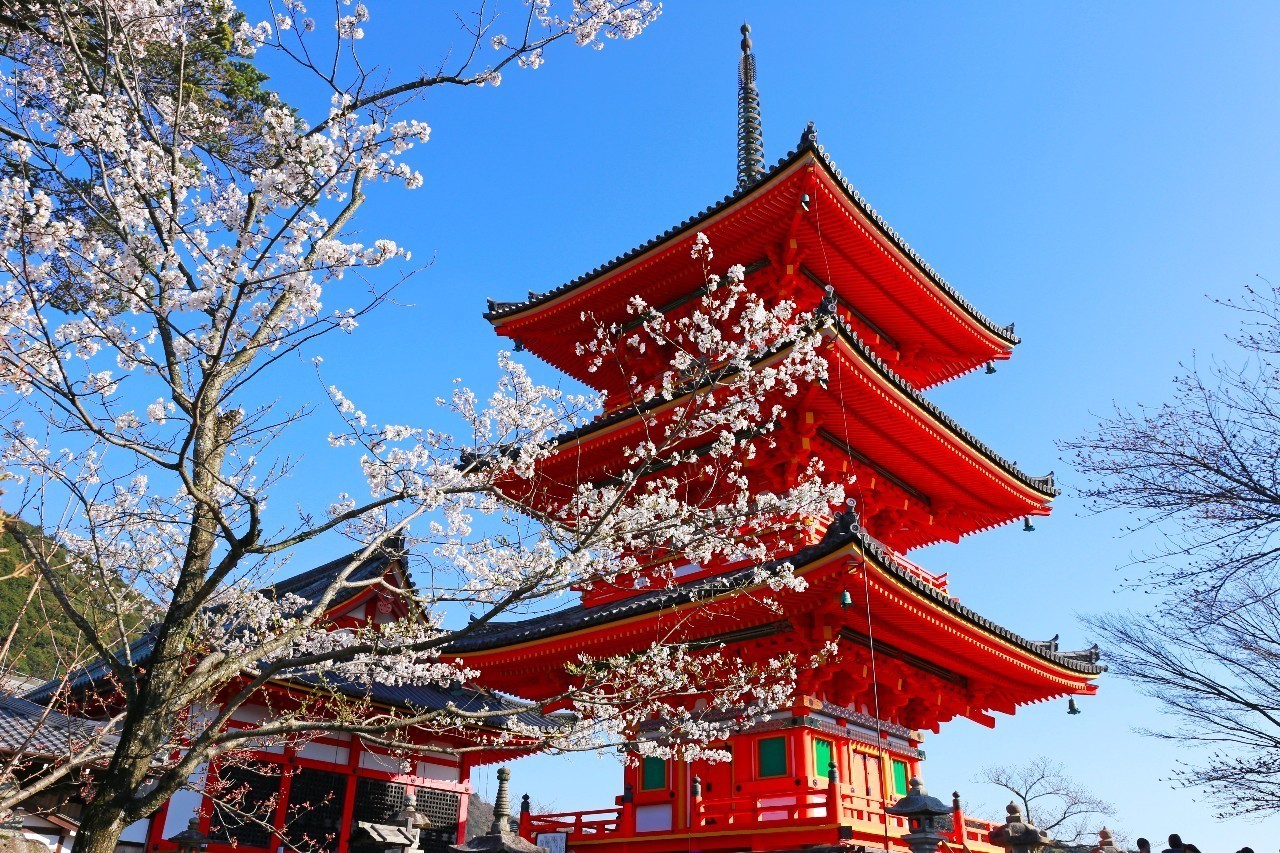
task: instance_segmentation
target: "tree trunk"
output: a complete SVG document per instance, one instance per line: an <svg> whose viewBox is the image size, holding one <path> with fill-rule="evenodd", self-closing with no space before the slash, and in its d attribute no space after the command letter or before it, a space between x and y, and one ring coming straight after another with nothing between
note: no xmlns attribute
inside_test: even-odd
<svg viewBox="0 0 1280 853"><path fill-rule="evenodd" d="M158 628L148 665L134 677L135 695L122 722L120 741L105 772L97 779L97 792L85 808L72 853L113 853L120 835L129 824L148 815L139 813L135 797L146 781L154 757L177 747L173 733L180 715L197 698L183 693L185 671L189 663L186 641L199 606L195 605L210 567L217 540L217 525L213 509L196 499L193 508L185 558L164 622ZM236 422L236 415L220 416L208 406L197 428L192 457L192 480L198 494L213 495L225 453L227 435ZM147 800L173 795L187 782L170 771L157 778Z"/></svg>
<svg viewBox="0 0 1280 853"><path fill-rule="evenodd" d="M92 802L85 812L72 847L72 853L114 853L118 840L126 825L122 821L118 812L114 815L104 809L92 809Z"/></svg>

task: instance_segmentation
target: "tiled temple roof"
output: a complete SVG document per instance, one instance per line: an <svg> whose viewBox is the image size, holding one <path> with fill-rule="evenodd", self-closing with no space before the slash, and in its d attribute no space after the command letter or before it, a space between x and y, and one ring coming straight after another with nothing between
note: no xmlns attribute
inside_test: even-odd
<svg viewBox="0 0 1280 853"><path fill-rule="evenodd" d="M950 612L990 634L999 637L1040 658L1079 674L1096 675L1106 670L1097 663L1096 650L1062 653L1025 638L987 619L897 564L883 546L859 526L847 522L844 515L831 525L822 541L801 550L789 558L740 569L676 586L652 589L627 598L590 607L579 604L525 620L506 622L492 622L476 628L446 648L447 653L463 654L489 650L564 634L694 602L710 600L735 593L757 584L760 570L768 571L787 563L798 569L855 543L893 580L926 596Z"/></svg>
<svg viewBox="0 0 1280 853"><path fill-rule="evenodd" d="M281 597L286 594L296 595L314 605L334 579L360 552L353 552L264 588L260 591L269 598ZM100 659L87 666L73 671L64 678L55 678L27 693L26 697L35 702L46 702L58 691L77 692L109 678L112 667L104 660ZM129 645L127 654L123 649L115 653L118 662L132 661L134 665L142 665L149 659L154 643L157 626L153 625ZM383 575L391 561L388 553L377 553L365 560L350 573L347 580L351 583L370 581ZM330 606L336 606L360 592L362 588L344 588L337 591Z"/></svg>
<svg viewBox="0 0 1280 853"><path fill-rule="evenodd" d="M102 724L91 720L67 716L17 696L0 696L0 751L28 756L58 756L84 749L97 739L101 748L108 751L119 741L113 734L100 735Z"/></svg>
<svg viewBox="0 0 1280 853"><path fill-rule="evenodd" d="M105 683L110 679L111 667L106 661L99 659L86 666L74 670L63 677L56 677L26 693L25 698L36 703L47 703L55 694L64 689L69 692L79 692L98 683ZM137 664L145 663L149 659L155 642L154 628L149 628L143 635L129 644L128 651L120 650L115 653L116 660L123 663L130 660Z"/></svg>
<svg viewBox="0 0 1280 853"><path fill-rule="evenodd" d="M958 307L986 329L1008 343L1017 344L1021 340L1015 335L1013 325L999 325L982 313L939 274L893 229L849 182L818 142L814 126L811 122L802 134L799 145L782 158L757 181L742 188L644 243L583 275L541 294L530 290L527 300L508 302L489 300L485 318L494 321L545 303L587 284L671 239L695 230L717 214L751 194L806 155L812 153L844 191L846 198L858 207L885 237Z"/></svg>
<svg viewBox="0 0 1280 853"><path fill-rule="evenodd" d="M358 551L337 558L329 562L266 587L261 591L268 597L280 597L289 594L301 597L311 606L315 605L337 576L358 555ZM392 553L402 550L403 542L392 542L387 547L368 557L347 576L346 584L365 584L383 576L392 562ZM344 587L336 591L329 606L334 607L362 592L365 586Z"/></svg>
<svg viewBox="0 0 1280 853"><path fill-rule="evenodd" d="M1047 496L1055 497L1062 492L1056 488L1054 472L1039 476L1028 474L959 424L916 388L893 371L857 334L850 326L837 316L832 317L843 339L898 390L926 411L955 436L1024 484ZM664 405L670 402L660 397L656 397L644 405L624 407L556 437L557 444L564 444L589 435L601 429L621 423L638 414ZM776 354L772 351L763 356L762 360Z"/></svg>
<svg viewBox="0 0 1280 853"><path fill-rule="evenodd" d="M494 716L477 719L475 724L504 729L510 721L524 726L546 730L556 728L558 724L555 716L542 715L537 705L459 685L448 688L436 685L393 685L377 682L371 685L356 684L330 675L320 676L309 675L296 681L311 688L322 684L327 688L351 697L366 698L378 703L415 712L444 709L451 704L465 714L490 713Z"/></svg>
<svg viewBox="0 0 1280 853"><path fill-rule="evenodd" d="M461 686L448 689L432 685L392 685L380 683L360 685L327 676L327 686L347 695L368 698L385 705L413 710L444 709L449 703L466 712L491 710L513 712L486 719L484 723L498 728L508 717L528 726L548 727L554 725L554 718L546 718L526 704ZM313 605L317 602L339 573L360 554L358 550L264 588L262 592L268 597L279 597L288 594L297 595ZM26 704L44 713L45 709L31 703L46 703L60 691L75 693L93 689L95 684L102 685L110 678L110 667L104 660L99 660L88 666L77 670L65 677L51 680L26 693ZM393 561L392 552L398 552L403 545L394 545L365 559L348 575L347 582L357 583L372 581L383 576ZM144 666L149 659L155 642L155 626L129 645L129 655L119 652L116 659ZM338 589L329 607L337 606L362 591L362 587ZM5 709L0 704L0 749L6 744ZM315 687L320 680L316 675L294 679L305 686ZM286 683L292 679L286 676L279 680Z"/></svg>
<svg viewBox="0 0 1280 853"><path fill-rule="evenodd" d="M1012 461L1004 457L959 424L915 387L895 373L857 334L853 329L837 317L837 322L843 338L901 392L907 395L918 405L927 411L957 437L1027 485L1046 495L1057 496L1062 492L1056 488L1054 471L1042 476L1030 475L1023 471Z"/></svg>

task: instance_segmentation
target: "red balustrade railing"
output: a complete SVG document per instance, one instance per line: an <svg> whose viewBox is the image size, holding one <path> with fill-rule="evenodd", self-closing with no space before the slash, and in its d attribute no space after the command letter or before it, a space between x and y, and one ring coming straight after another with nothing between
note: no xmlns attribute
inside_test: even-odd
<svg viewBox="0 0 1280 853"><path fill-rule="evenodd" d="M692 797L687 826L655 828L648 831L696 834L722 831L727 828L782 823L802 830L834 824L862 827L863 831L887 832L895 839L908 832L905 819L884 812L885 803L878 798L859 794L843 784L822 787L804 787L793 792L712 798ZM636 808L629 802L614 808L537 815L522 813L520 819L520 834L531 841L541 833L566 833L568 843L606 836L620 838L643 838L647 831L636 828ZM990 832L999 825L965 816L958 809L953 816L955 825L950 842L954 851L995 851L987 840Z"/></svg>
<svg viewBox="0 0 1280 853"><path fill-rule="evenodd" d="M621 818L623 809L616 808L536 815L526 814L521 817L521 834L534 836L538 833L547 833L560 832L583 837L619 832L623 827Z"/></svg>
<svg viewBox="0 0 1280 853"><path fill-rule="evenodd" d="M944 593L948 594L948 573L935 574L928 571L894 551L888 551L890 558L902 568L914 575L922 581Z"/></svg>
<svg viewBox="0 0 1280 853"><path fill-rule="evenodd" d="M997 828L1000 824L980 819L965 817L962 821L962 838L958 839L963 843L972 842L978 842L986 845L991 831Z"/></svg>
<svg viewBox="0 0 1280 853"><path fill-rule="evenodd" d="M784 821L798 825L808 822L829 822L830 805L828 789L810 787L786 794L742 796L713 799L695 798L692 813L692 822L696 828L719 827L736 824Z"/></svg>

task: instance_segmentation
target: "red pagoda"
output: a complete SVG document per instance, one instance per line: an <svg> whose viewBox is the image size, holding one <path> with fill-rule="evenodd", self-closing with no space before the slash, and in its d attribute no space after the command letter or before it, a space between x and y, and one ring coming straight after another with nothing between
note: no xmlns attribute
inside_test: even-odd
<svg viewBox="0 0 1280 853"><path fill-rule="evenodd" d="M553 844L561 833L569 850L650 853L850 847L903 851L904 821L885 812L920 771L922 734L958 716L994 726L993 712L1013 713L1020 705L1095 691L1098 651L1060 652L1056 643L1027 640L974 613L949 594L947 577L924 570L903 556L912 549L1046 514L1056 493L1052 476L1029 476L957 424L920 393L924 389L1010 357L1018 337L982 314L925 263L843 178L808 126L795 150L767 170L762 155L754 60L744 26L739 95L739 184L736 193L585 276L523 302L491 304L486 315L499 334L606 396L605 412L596 422L561 439L559 452L539 471L549 480L577 482L618 474L620 450L635 441L646 424L622 377L593 371L574 345L592 336L590 322L627 324L627 303L636 293L668 316L686 310L705 282L689 255L697 234L706 234L718 254L746 264L746 286L768 300L791 299L802 311L822 309L834 315L823 342L830 377L786 399L785 428L755 476L775 490L786 489L806 461L816 457L857 496L857 515L840 507L794 525L806 533L776 554L808 582L805 592L770 593L780 608L762 604L756 567L680 567L668 585L620 582L584 591L579 605L524 621L488 625L454 647L488 686L533 700L554 695L568 685L567 663L583 652L599 656L628 652L658 640L722 646L749 662L766 661L784 651L807 656L835 640L839 651L820 667L803 672L793 703L724 744L733 761L681 763L646 757L625 767L621 794L608 809L560 815L521 814L521 834ZM957 802L952 840L968 849L987 850L990 825L964 817ZM655 350L652 368L657 374L665 355Z"/></svg>

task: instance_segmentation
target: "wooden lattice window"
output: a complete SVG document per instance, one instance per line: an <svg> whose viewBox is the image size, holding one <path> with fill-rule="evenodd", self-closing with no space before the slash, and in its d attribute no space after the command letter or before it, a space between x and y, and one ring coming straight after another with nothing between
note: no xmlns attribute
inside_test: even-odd
<svg viewBox="0 0 1280 853"><path fill-rule="evenodd" d="M461 797L458 793L423 787L417 787L415 793L415 807L419 814L425 815L433 826L420 832L420 846L427 853L446 853L450 845L457 843L458 839L457 827L460 817Z"/></svg>
<svg viewBox="0 0 1280 853"><path fill-rule="evenodd" d="M301 849L326 851L338 849L342 827L342 817L348 778L343 774L304 767L295 773L290 782L285 834L291 844Z"/></svg>
<svg viewBox="0 0 1280 853"><path fill-rule="evenodd" d="M246 767L224 764L218 768L218 783L213 803L210 836L214 841L232 843L246 847L266 847L271 843L275 806L281 780L277 773L257 771Z"/></svg>
<svg viewBox="0 0 1280 853"><path fill-rule="evenodd" d="M388 824L395 822L396 817L408 802L405 785L366 777L358 777L357 784L354 815L354 820Z"/></svg>

